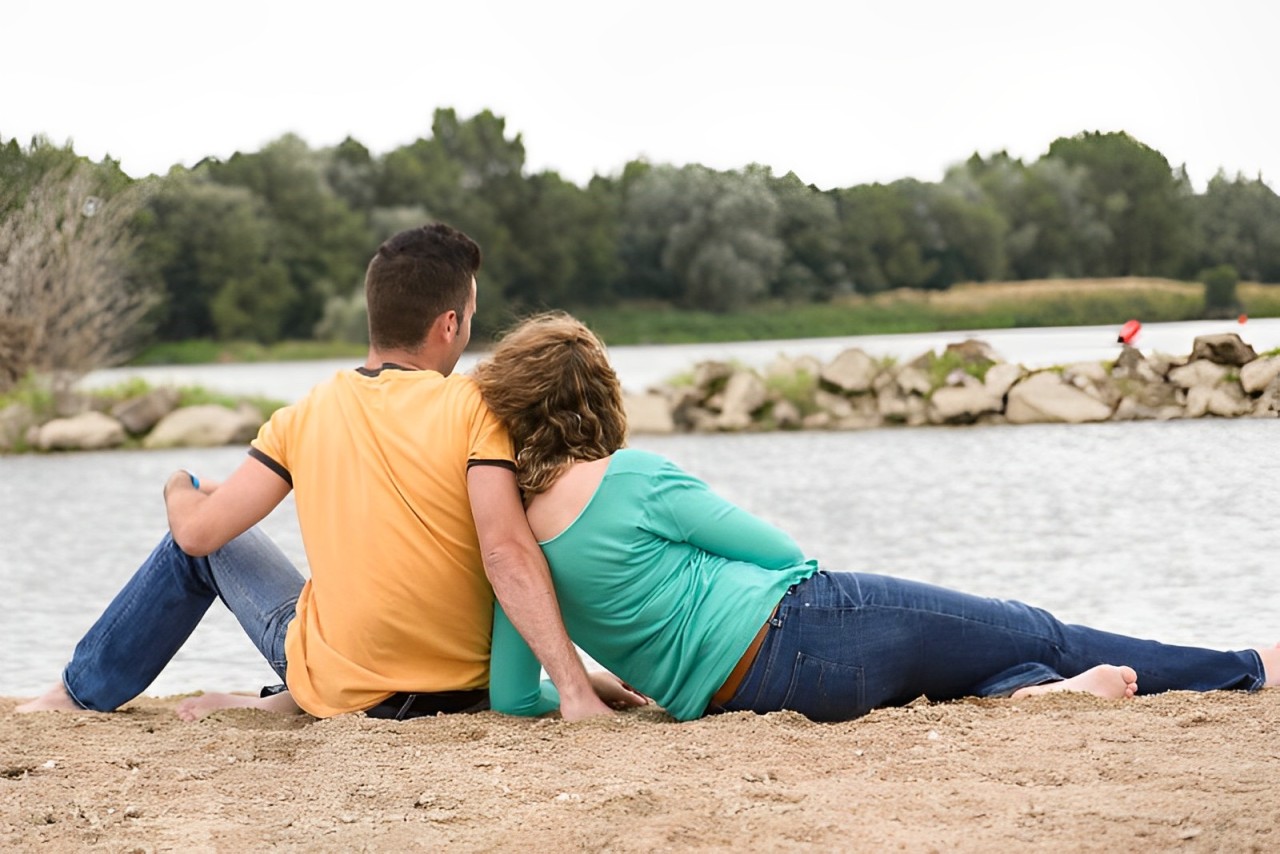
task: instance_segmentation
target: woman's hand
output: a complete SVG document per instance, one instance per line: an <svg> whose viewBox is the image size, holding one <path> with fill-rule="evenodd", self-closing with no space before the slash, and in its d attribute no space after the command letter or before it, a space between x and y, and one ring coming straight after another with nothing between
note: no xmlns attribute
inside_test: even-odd
<svg viewBox="0 0 1280 854"><path fill-rule="evenodd" d="M602 702L616 710L646 705L651 701L608 671L588 671L588 677L596 694Z"/></svg>

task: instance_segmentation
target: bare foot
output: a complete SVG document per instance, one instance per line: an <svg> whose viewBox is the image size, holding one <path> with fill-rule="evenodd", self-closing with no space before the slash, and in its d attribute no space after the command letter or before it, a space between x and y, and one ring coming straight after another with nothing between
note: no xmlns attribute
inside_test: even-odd
<svg viewBox="0 0 1280 854"><path fill-rule="evenodd" d="M1068 691L1083 692L1106 699L1123 699L1133 697L1137 692L1137 673L1128 666L1098 665L1076 676L1057 682L1025 687L1014 692L1011 698L1021 698L1029 696Z"/></svg>
<svg viewBox="0 0 1280 854"><path fill-rule="evenodd" d="M1270 648L1260 648L1256 650L1261 658L1264 668L1265 687L1280 687L1280 642Z"/></svg>
<svg viewBox="0 0 1280 854"><path fill-rule="evenodd" d="M287 691L263 698L246 694L211 692L179 701L175 709L177 716L183 720L192 721L198 720L215 711L232 708L252 708L278 714L302 714L301 710Z"/></svg>
<svg viewBox="0 0 1280 854"><path fill-rule="evenodd" d="M17 713L27 713L43 711L87 711L74 702L67 692L63 683L59 682L41 696L22 704L17 705L14 710Z"/></svg>

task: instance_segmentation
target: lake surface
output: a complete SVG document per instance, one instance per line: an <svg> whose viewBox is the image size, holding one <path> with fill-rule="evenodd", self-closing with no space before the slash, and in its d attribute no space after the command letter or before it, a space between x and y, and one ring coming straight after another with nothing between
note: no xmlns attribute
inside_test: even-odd
<svg viewBox="0 0 1280 854"><path fill-rule="evenodd" d="M1255 646L1280 641L1280 595L1275 587L1280 550L1280 420L1202 420L1184 422L895 429L856 432L638 437L633 445L666 454L734 501L787 530L826 568L896 574L990 596L1016 598L1046 607L1066 620L1174 642L1219 647ZM182 466L206 477L222 478L243 460L243 448L137 451L0 457L0 696L28 696L53 683L79 637L154 545L166 526L160 488L169 472ZM275 680L228 612L216 603L202 626L148 693L246 689ZM289 500L264 522L265 529L304 570L306 562Z"/></svg>
<svg viewBox="0 0 1280 854"><path fill-rule="evenodd" d="M1119 352L1116 326L1007 329L771 341L756 341L658 346L610 346L609 355L625 389L640 392L685 371L704 360L731 360L762 369L781 355L790 357L813 356L826 363L848 347L859 347L875 357L894 357L903 361L971 337L987 341L1005 360L1033 367L1115 359ZM202 385L231 394L261 395L287 401L298 400L307 390L336 371L352 367L357 359L293 362L183 366L125 367L96 372L85 379L86 387L103 387L137 375L154 384ZM1135 343L1145 353L1160 352L1181 356L1189 354L1196 335L1237 332L1260 353L1280 347L1280 319L1256 319L1242 326L1235 321L1200 321L1144 325ZM466 353L457 370L468 371L483 354Z"/></svg>

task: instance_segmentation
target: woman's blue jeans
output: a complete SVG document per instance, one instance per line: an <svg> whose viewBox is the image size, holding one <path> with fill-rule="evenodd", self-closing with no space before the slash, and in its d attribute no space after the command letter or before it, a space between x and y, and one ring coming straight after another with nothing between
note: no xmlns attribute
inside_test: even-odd
<svg viewBox="0 0 1280 854"><path fill-rule="evenodd" d="M1069 678L1100 664L1128 665L1137 671L1140 694L1177 690L1257 689L1265 684L1262 660L1255 650L1224 652L1162 644L1063 623L1044 611L1019 602L984 598L921 583L873 574L820 572L790 589L781 601L757 656L738 690L722 710L766 712L787 709L824 721L852 719L879 707L904 704L923 695L936 702L967 696L1007 696L1020 688Z"/></svg>
<svg viewBox="0 0 1280 854"><path fill-rule="evenodd" d="M182 552L167 534L74 649L73 657L63 672L63 682L71 698L85 709L111 711L145 691L186 641L216 597L222 599L277 674L284 679L286 668L284 642L304 580L292 563L266 535L255 527L206 557L192 557Z"/></svg>

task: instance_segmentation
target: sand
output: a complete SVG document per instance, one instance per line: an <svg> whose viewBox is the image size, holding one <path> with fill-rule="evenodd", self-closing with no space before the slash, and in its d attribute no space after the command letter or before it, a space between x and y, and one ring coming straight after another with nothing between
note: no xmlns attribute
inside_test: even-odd
<svg viewBox="0 0 1280 854"><path fill-rule="evenodd" d="M1256 693L1174 694L1113 701L1074 695L932 704L923 701L842 724L816 724L794 713L725 715L679 725L654 708L581 723L507 718L491 713L390 722L355 715L320 721L247 710L224 710L197 722L182 722L172 713L177 698L142 698L115 714L69 713L13 714L14 699L0 701L0 846L2 850L203 851L731 851L992 851L1128 850L1280 851L1280 689Z"/></svg>

